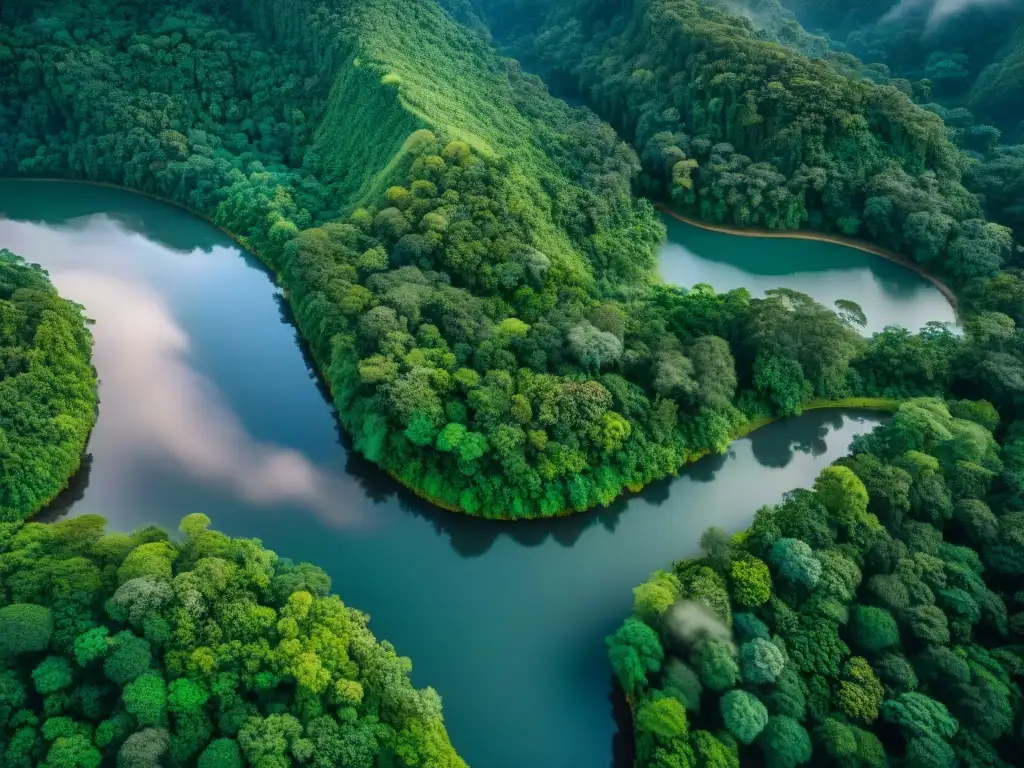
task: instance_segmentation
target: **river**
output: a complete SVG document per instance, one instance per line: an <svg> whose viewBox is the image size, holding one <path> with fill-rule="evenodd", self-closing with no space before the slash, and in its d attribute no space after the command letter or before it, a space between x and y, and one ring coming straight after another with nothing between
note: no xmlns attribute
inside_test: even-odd
<svg viewBox="0 0 1024 768"><path fill-rule="evenodd" d="M860 305L867 318L865 333L877 332L889 325L903 326L915 332L930 321L956 323L956 312L936 286L912 270L878 256L833 243L812 240L737 236L695 227L662 214L668 240L659 253L659 272L666 282L689 287L698 283L710 283L719 293L745 286L757 298L771 288L786 287L805 293L830 309L838 299L852 300Z"/></svg>
<svg viewBox="0 0 1024 768"><path fill-rule="evenodd" d="M152 523L175 528L183 515L202 510L227 534L259 538L280 555L321 565L346 603L370 613L372 630L414 660L413 682L435 687L443 697L446 721L455 746L474 768L606 768L628 748L619 726L625 713L612 683L603 640L630 610L632 588L653 571L696 551L700 533L712 523L733 531L746 526L757 506L778 501L787 489L811 483L819 470L844 452L852 438L878 423L874 415L819 411L767 427L732 445L727 455L711 457L605 510L550 522L501 524L446 514L397 489L390 479L348 451L338 434L333 415L301 351L279 292L263 269L217 230L179 210L117 190L61 183L0 181L0 245L46 266L61 294L80 302L95 321L95 361L101 380L100 418L89 444L90 459L69 489L41 519L86 513L104 514L114 528L129 529Z"/></svg>

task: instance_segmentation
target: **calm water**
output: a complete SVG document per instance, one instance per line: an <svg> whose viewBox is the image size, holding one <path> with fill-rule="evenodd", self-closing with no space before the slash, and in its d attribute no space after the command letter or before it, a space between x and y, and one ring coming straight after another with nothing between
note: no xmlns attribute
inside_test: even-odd
<svg viewBox="0 0 1024 768"><path fill-rule="evenodd" d="M911 270L877 256L835 244L806 240L740 237L698 228L662 215L667 231L667 241L659 253L659 272L666 282L688 287L700 283L708 283L720 292L746 286L754 296L762 296L766 290L778 287L791 288L807 294L830 309L838 299L849 299L860 305L867 317L866 332L877 332L889 325L899 325L916 332L929 321L955 322L955 314L950 304L936 287Z"/></svg>
<svg viewBox="0 0 1024 768"><path fill-rule="evenodd" d="M696 550L699 535L711 522L731 530L744 527L757 507L777 500L793 486L804 485L875 422L871 416L818 411L762 430L735 444L727 455L703 460L677 478L597 513L540 524L495 524L437 512L410 497L340 444L331 411L305 361L274 285L261 269L215 229L175 209L123 192L78 185L0 181L0 244L46 266L61 293L83 304L95 321L95 361L102 380L100 419L89 446L91 461L50 516L91 512L107 515L114 527L128 529L150 523L174 527L184 514L202 510L227 534L258 537L284 557L315 562L327 570L345 601L372 614L372 629L414 660L414 682L441 692L450 734L458 750L475 768L606 768L626 744L614 715L621 716L602 641L627 614L632 588L654 570Z"/></svg>

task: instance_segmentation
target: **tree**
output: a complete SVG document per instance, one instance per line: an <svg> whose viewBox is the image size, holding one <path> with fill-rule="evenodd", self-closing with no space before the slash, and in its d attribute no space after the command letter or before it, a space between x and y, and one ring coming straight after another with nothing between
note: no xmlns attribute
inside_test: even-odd
<svg viewBox="0 0 1024 768"><path fill-rule="evenodd" d="M783 652L773 643L764 639L756 638L740 646L740 659L742 676L745 681L755 684L774 683L782 672L786 662Z"/></svg>
<svg viewBox="0 0 1024 768"><path fill-rule="evenodd" d="M730 568L730 583L734 600L741 606L756 607L766 603L771 596L772 586L768 568L760 559L750 556L732 561Z"/></svg>
<svg viewBox="0 0 1024 768"><path fill-rule="evenodd" d="M688 711L699 711L701 696L703 689L697 672L690 666L674 657L670 657L664 669L663 680L663 690L668 694L676 697Z"/></svg>
<svg viewBox="0 0 1024 768"><path fill-rule="evenodd" d="M893 699L885 701L881 709L882 716L885 721L903 728L910 734L920 737L936 737L945 739L952 738L959 725L943 704L924 694L916 692L906 692Z"/></svg>
<svg viewBox="0 0 1024 768"><path fill-rule="evenodd" d="M723 742L707 731L697 730L690 733L690 740L696 761L695 765L701 768L739 768L739 761L734 751L729 749Z"/></svg>
<svg viewBox="0 0 1024 768"><path fill-rule="evenodd" d="M160 724L166 711L167 699L167 692L165 682L161 676L151 672L142 675L126 685L123 690L122 697L126 710L143 726L155 726Z"/></svg>
<svg viewBox="0 0 1024 768"><path fill-rule="evenodd" d="M161 758L168 748L170 741L167 731L163 729L148 728L129 735L118 751L117 756L118 768L156 768L160 763Z"/></svg>
<svg viewBox="0 0 1024 768"><path fill-rule="evenodd" d="M596 372L617 362L622 353L622 342L613 334L598 329L589 322L585 321L572 328L568 335L568 339L572 352L582 366L587 370Z"/></svg>
<svg viewBox="0 0 1024 768"><path fill-rule="evenodd" d="M850 527L860 522L867 513L868 493L863 483L849 468L840 466L831 466L821 472L815 482L814 489L830 516L839 524Z"/></svg>
<svg viewBox="0 0 1024 768"><path fill-rule="evenodd" d="M870 654L876 654L899 644L900 640L899 630L895 620L889 612L883 609L872 606L857 605L852 608L850 616L850 629L853 646Z"/></svg>
<svg viewBox="0 0 1024 768"><path fill-rule="evenodd" d="M32 677L36 690L43 695L47 695L71 686L74 681L74 675L71 665L65 658L58 656L48 656L32 671Z"/></svg>
<svg viewBox="0 0 1024 768"><path fill-rule="evenodd" d="M699 642L694 648L692 661L699 673L700 679L704 686L714 691L723 691L734 686L739 676L739 668L734 658L734 653L731 647L725 643L715 639L707 639Z"/></svg>
<svg viewBox="0 0 1024 768"><path fill-rule="evenodd" d="M806 379L799 363L795 360L761 352L754 365L754 384L757 390L762 393L775 408L778 413L783 416L800 415L805 402L812 395L812 385Z"/></svg>
<svg viewBox="0 0 1024 768"><path fill-rule="evenodd" d="M701 535L700 544L701 551L708 562L716 571L723 572L730 557L730 535L717 526L711 526Z"/></svg>
<svg viewBox="0 0 1024 768"><path fill-rule="evenodd" d="M658 571L646 582L633 590L634 598L634 614L650 624L655 625L668 608L680 598L682 588L677 577L672 574Z"/></svg>
<svg viewBox="0 0 1024 768"><path fill-rule="evenodd" d="M111 641L112 651L104 663L104 673L116 684L123 685L135 679L149 668L152 661L152 655L149 642L127 631L119 632Z"/></svg>
<svg viewBox="0 0 1024 768"><path fill-rule="evenodd" d="M907 613L907 621L911 632L914 636L923 641L944 644L949 642L950 638L948 622L941 609L933 605L924 605L911 608Z"/></svg>
<svg viewBox="0 0 1024 768"><path fill-rule="evenodd" d="M836 693L836 700L839 707L849 718L869 723L877 719L884 696L884 690L867 661L860 657L851 657L844 665L842 680Z"/></svg>
<svg viewBox="0 0 1024 768"><path fill-rule="evenodd" d="M696 396L702 405L717 409L725 409L730 406L735 395L737 383L735 362L728 343L723 339L716 336L703 336L695 341L689 350L688 356L693 366L693 374L697 385Z"/></svg>
<svg viewBox="0 0 1024 768"><path fill-rule="evenodd" d="M629 695L638 695L645 684L647 674L659 671L664 657L664 652L657 634L651 627L641 621L631 618L626 620L613 636L606 639L613 668L624 690Z"/></svg>
<svg viewBox="0 0 1024 768"><path fill-rule="evenodd" d="M645 762L658 752L663 751L670 754L690 751L687 742L688 731L686 713L681 704L675 698L662 698L643 702L638 709L635 720L636 724L637 759Z"/></svg>
<svg viewBox="0 0 1024 768"><path fill-rule="evenodd" d="M805 728L792 718L783 716L769 717L766 725L757 738L757 743L764 754L766 765L770 768L794 768L810 761L812 756L812 747L810 738Z"/></svg>
<svg viewBox="0 0 1024 768"><path fill-rule="evenodd" d="M171 682L168 687L167 705L170 711L176 714L198 713L209 698L209 694L200 683L188 678L179 678Z"/></svg>
<svg viewBox="0 0 1024 768"><path fill-rule="evenodd" d="M51 611L43 606L31 604L12 604L0 607L0 653L7 655L15 655L45 650L49 644L53 628L53 619Z"/></svg>
<svg viewBox="0 0 1024 768"><path fill-rule="evenodd" d="M727 692L720 701L720 708L727 730L743 744L751 744L763 730L769 721L767 710L757 697L743 690L735 689Z"/></svg>
<svg viewBox="0 0 1024 768"><path fill-rule="evenodd" d="M808 545L804 542L797 539L779 539L772 547L770 560L776 567L780 577L808 588L814 588L821 576L822 565Z"/></svg>
<svg viewBox="0 0 1024 768"><path fill-rule="evenodd" d="M221 738L213 741L204 749L198 760L197 768L242 768L243 764L240 751L237 744L233 739Z"/></svg>
<svg viewBox="0 0 1024 768"><path fill-rule="evenodd" d="M54 740L47 754L47 764L54 766L67 766L71 768L98 768L102 761L102 754L90 743L88 738L80 734L73 734L65 736L60 736Z"/></svg>

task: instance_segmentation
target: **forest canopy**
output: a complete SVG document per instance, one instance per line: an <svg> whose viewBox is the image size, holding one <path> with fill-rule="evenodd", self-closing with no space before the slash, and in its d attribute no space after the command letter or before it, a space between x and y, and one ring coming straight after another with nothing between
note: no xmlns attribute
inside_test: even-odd
<svg viewBox="0 0 1024 768"><path fill-rule="evenodd" d="M60 297L44 271L0 247L0 522L20 521L32 515L64 489L81 464L87 441L96 420L97 380L91 363L92 339L82 307Z"/></svg>
<svg viewBox="0 0 1024 768"><path fill-rule="evenodd" d="M903 405L891 422L855 440L852 455L823 470L811 490L794 490L779 504L759 509L749 530L732 536L711 528L701 540L702 555L673 564L634 590L634 612L607 641L610 659L634 714L637 766L740 765L759 758L768 766L814 765L1002 768L1015 764L1022 748L1020 675L1024 672L1024 595L1019 590L1024 559L1020 536L1021 422L1009 426L1002 447L991 436L999 418L989 403L913 400Z"/></svg>
<svg viewBox="0 0 1024 768"><path fill-rule="evenodd" d="M961 185L963 153L949 140L941 117L917 106L895 86L855 81L826 63L767 41L717 3L638 1L627 18L615 4L598 4L586 23L559 9L535 41L554 80L574 79L591 106L625 133L634 150L592 112L551 98L542 81L496 53L481 30L480 4L445 5L477 28L465 28L435 2L301 0L283 15L272 2L177 2L153 6L129 0L5 3L0 31L0 172L110 182L177 202L233 233L274 269L356 449L426 498L450 509L498 518L549 516L604 504L728 443L753 420L798 413L810 401L978 393L1002 407L1019 408L1024 390L1018 299L1023 293L1011 231L982 217L980 202ZM955 280L972 315L963 337L935 325L916 335L893 329L864 340L856 311L834 312L793 291L715 293L710 287L672 288L653 281L654 252L664 234L651 205L635 192L667 198L714 221L845 230L903 250ZM707 69L686 81L689 59Z"/></svg>
<svg viewBox="0 0 1024 768"><path fill-rule="evenodd" d="M210 519L194 513L182 520L183 541L172 541L165 531L151 526L130 534L107 532L102 517L86 515L49 525L0 523L0 763L9 768L196 766L203 768L303 765L318 767L399 765L426 768L466 768L450 744L442 719L440 698L433 689L414 690L408 678L412 665L387 642L377 642L367 626L368 618L330 593L330 578L318 567L277 557L254 539L234 539L209 529Z"/></svg>

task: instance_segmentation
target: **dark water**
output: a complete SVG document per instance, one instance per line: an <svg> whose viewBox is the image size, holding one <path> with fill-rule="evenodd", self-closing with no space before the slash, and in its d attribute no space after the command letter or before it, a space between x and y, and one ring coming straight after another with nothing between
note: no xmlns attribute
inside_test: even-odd
<svg viewBox="0 0 1024 768"><path fill-rule="evenodd" d="M720 292L746 286L756 298L771 288L786 287L806 293L830 309L838 299L852 300L860 305L867 317L866 332L877 332L889 325L899 325L916 332L929 321L955 322L955 314L950 304L937 288L912 270L874 255L832 243L807 240L741 237L694 227L663 215L668 237L659 255L659 271L666 282L689 287L698 283L708 283Z"/></svg>
<svg viewBox="0 0 1024 768"><path fill-rule="evenodd" d="M283 556L316 562L332 575L335 589L348 603L372 614L371 628L414 660L414 682L441 692L450 734L458 750L475 768L606 768L627 743L612 713L620 712L602 642L629 610L632 588L654 570L696 550L699 535L710 523L734 530L745 526L755 509L812 478L876 421L870 416L819 411L766 428L735 444L727 455L703 460L677 478L599 512L546 523L498 524L440 513L410 497L340 444L332 414L305 362L274 285L261 268L215 229L178 210L126 193L80 185L0 181L0 244L46 266L61 293L83 304L95 322L95 361L102 380L100 419L89 446L90 460L51 516L96 512L124 530L151 523L174 527L184 514L203 510L228 534L256 537Z"/></svg>

